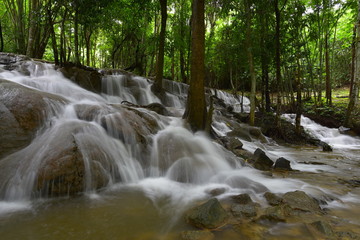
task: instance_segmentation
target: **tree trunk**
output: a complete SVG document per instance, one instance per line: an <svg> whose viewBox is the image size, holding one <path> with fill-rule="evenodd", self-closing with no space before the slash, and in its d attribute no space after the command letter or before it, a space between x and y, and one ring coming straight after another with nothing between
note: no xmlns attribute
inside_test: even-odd
<svg viewBox="0 0 360 240"><path fill-rule="evenodd" d="M356 49L355 58L355 63L354 80L351 93L352 93L350 97L344 124L345 126L349 126L351 125L350 121L353 111L358 99L359 89L358 90L360 79L360 0L359 1L358 10L358 14L356 28L356 34L355 51Z"/></svg>
<svg viewBox="0 0 360 240"><path fill-rule="evenodd" d="M32 0L30 1L29 2L29 12L30 10L29 17L30 15L29 23L28 38L28 42L27 46L26 55L30 57L35 57L34 51L35 49L35 42L37 30L38 23L36 15L37 15L39 4L38 5L38 0Z"/></svg>
<svg viewBox="0 0 360 240"><path fill-rule="evenodd" d="M54 57L55 65L59 65L59 55L57 46L57 42L54 28L54 24L51 11L50 9L47 9L47 13L48 23L50 27L50 30L52 45Z"/></svg>
<svg viewBox="0 0 360 240"><path fill-rule="evenodd" d="M332 104L331 84L330 71L330 61L329 52L328 39L328 35L326 32L325 37L325 68L326 76L325 80L326 90L326 98L327 104L331 106Z"/></svg>
<svg viewBox="0 0 360 240"><path fill-rule="evenodd" d="M352 52L351 72L350 89L349 94L349 98L351 98L352 94L353 87L354 83L355 73L355 66L356 48L356 29L357 31L356 24L353 29Z"/></svg>
<svg viewBox="0 0 360 240"><path fill-rule="evenodd" d="M161 13L161 25L159 43L158 55L157 59L156 70L156 76L154 86L154 90L159 91L161 91L162 87L163 77L164 59L165 39L166 26L167 18L167 0L158 0L160 1Z"/></svg>
<svg viewBox="0 0 360 240"><path fill-rule="evenodd" d="M0 52L3 52L4 48L4 43L3 39L2 26L0 21Z"/></svg>
<svg viewBox="0 0 360 240"><path fill-rule="evenodd" d="M271 103L270 99L269 80L269 67L268 52L267 54L268 49L266 47L266 35L265 35L268 30L268 20L266 16L265 17L261 16L260 18L261 24L261 46L262 44L261 53L261 57L262 79L263 95L262 93L263 98L265 98L265 110L266 112L270 112L270 107ZM264 11L261 11L261 14L264 15Z"/></svg>
<svg viewBox="0 0 360 240"><path fill-rule="evenodd" d="M78 6L75 6L74 26L74 41L75 53L74 51L75 57L75 63L76 65L80 65L80 60L79 43L79 26L78 17L79 13Z"/></svg>
<svg viewBox="0 0 360 240"><path fill-rule="evenodd" d="M281 13L278 4L278 0L274 0L275 15L276 19L275 36L275 55L276 73L277 93L277 107L276 114L275 123L278 128L280 128L280 124L281 104L281 88L280 90L281 84L281 60L280 51L281 47L280 38L280 29Z"/></svg>
<svg viewBox="0 0 360 240"><path fill-rule="evenodd" d="M192 30L191 41L191 70L190 86L188 95L187 104L186 110L183 117L186 118L189 124L193 131L204 130L206 126L206 119L207 113L206 106L204 85L205 77L205 66L204 62L205 58L205 38L204 9L205 7L204 0L193 0L192 7L192 22L191 26ZM208 124L212 120L208 119Z"/></svg>
<svg viewBox="0 0 360 240"><path fill-rule="evenodd" d="M250 104L250 113L249 124L253 126L255 123L255 110L256 106L255 102L256 84L256 79L253 60L252 45L251 41L252 35L251 29L252 19L251 6L251 2L250 0L246 0L245 2L246 8L246 45L248 61L249 65L249 70L251 79L251 83Z"/></svg>
<svg viewBox="0 0 360 240"><path fill-rule="evenodd" d="M85 36L86 53L86 65L89 66L90 66L91 54L91 39L92 31L87 28L84 32Z"/></svg>
<svg viewBox="0 0 360 240"><path fill-rule="evenodd" d="M297 134L301 134L301 122L302 108L302 104L301 85L301 71L300 67L299 58L297 58L297 67L296 86L297 97L296 106L296 117L295 121L296 131Z"/></svg>

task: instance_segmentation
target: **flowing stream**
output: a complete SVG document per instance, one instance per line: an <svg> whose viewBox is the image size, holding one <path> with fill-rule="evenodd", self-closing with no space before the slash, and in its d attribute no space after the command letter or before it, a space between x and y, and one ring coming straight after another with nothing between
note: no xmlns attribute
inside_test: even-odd
<svg viewBox="0 0 360 240"><path fill-rule="evenodd" d="M213 190L222 190L217 199L225 200L230 196L246 192L261 205L267 205L263 195L267 191L280 194L299 189L319 198L327 196L324 200L335 218L342 218L356 225L360 225L360 192L358 188L345 188L341 179L351 179L360 176L360 139L340 134L337 129L330 129L319 125L306 118L302 119L303 126L313 135L333 146L334 152L326 153L315 147L280 146L269 139L265 141L241 139L246 150L253 152L260 147L274 160L282 156L290 160L293 168L301 171L285 176L269 176L244 164L244 162L201 133L192 133L185 128L181 117L163 116L143 108L134 108L120 104L124 101L139 105L161 102L150 90L151 82L143 77L129 77L121 74L104 76L102 80L103 93L99 95L85 90L67 79L50 64L29 61L17 68L9 70L0 65L0 78L47 96L42 119L43 123L28 145L0 159L0 239L178 239L179 232L192 228L183 221L182 214L193 204L210 198ZM41 172L45 175L55 166L47 165L55 156L62 156L68 149L77 150L82 157L83 179L79 187L82 193L74 197L70 196L56 197L46 191L57 189L56 180L33 191L39 183L37 175ZM167 109L178 116L184 111L187 85L166 81L164 86L167 90ZM290 225L276 225L268 235L267 239L292 239L303 235L300 227L289 233ZM222 91L217 91L217 96L236 111L241 112L241 99ZM217 134L224 136L231 130L225 121L217 120L212 124ZM235 239L233 233L216 233L216 239ZM248 111L249 100L244 98L243 110ZM7 91L6 98L13 98L15 92ZM292 121L292 116L286 115L287 120Z"/></svg>

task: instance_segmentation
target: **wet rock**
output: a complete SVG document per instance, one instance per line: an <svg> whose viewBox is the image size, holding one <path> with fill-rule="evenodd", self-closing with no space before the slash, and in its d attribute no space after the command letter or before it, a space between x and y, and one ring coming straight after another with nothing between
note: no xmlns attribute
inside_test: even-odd
<svg viewBox="0 0 360 240"><path fill-rule="evenodd" d="M22 55L18 55L11 53L0 53L0 64L8 65L16 63L20 61L30 60L31 59L26 56Z"/></svg>
<svg viewBox="0 0 360 240"><path fill-rule="evenodd" d="M101 80L103 75L99 73L98 70L83 66L76 66L72 64L63 67L59 69L64 75L64 76L68 78L80 86L90 91L97 93L101 93L102 88L102 84Z"/></svg>
<svg viewBox="0 0 360 240"><path fill-rule="evenodd" d="M307 195L305 192L301 191L295 191L293 192L289 192L283 195L284 200L293 210L297 210L307 212L319 212L322 210L321 209L317 201L313 198Z"/></svg>
<svg viewBox="0 0 360 240"><path fill-rule="evenodd" d="M230 186L236 188L244 189L248 189L257 193L260 193L268 191L267 187L260 183L252 180L248 178L242 176L238 176L234 175L236 176L231 176L227 178L226 178L224 182Z"/></svg>
<svg viewBox="0 0 360 240"><path fill-rule="evenodd" d="M336 237L337 235L338 239L345 240L360 240L360 235L356 234L352 232L348 232L342 231L340 232L336 232Z"/></svg>
<svg viewBox="0 0 360 240"><path fill-rule="evenodd" d="M184 240L211 240L215 238L214 234L209 231L185 231L181 233L181 239Z"/></svg>
<svg viewBox="0 0 360 240"><path fill-rule="evenodd" d="M286 222L287 217L290 215L291 209L288 205L280 205L278 206L273 206L265 209L264 214L260 216L258 220L262 221L263 220L269 221L272 222Z"/></svg>
<svg viewBox="0 0 360 240"><path fill-rule="evenodd" d="M217 196L222 194L226 192L226 188L214 188L216 189L212 189L206 192L212 196Z"/></svg>
<svg viewBox="0 0 360 240"><path fill-rule="evenodd" d="M247 141L251 142L252 140L250 135L248 131L242 127L238 127L240 128L237 128L228 133L227 136L232 137L237 137L246 141Z"/></svg>
<svg viewBox="0 0 360 240"><path fill-rule="evenodd" d="M249 218L257 216L257 214L259 206L257 203L251 202L250 203L244 204L234 204L231 206L231 210L232 214L236 217L247 218Z"/></svg>
<svg viewBox="0 0 360 240"><path fill-rule="evenodd" d="M231 197L234 201L235 202L238 204L248 204L252 203L252 200L250 196L248 195L250 194L243 193L245 194L241 194L234 196Z"/></svg>
<svg viewBox="0 0 360 240"><path fill-rule="evenodd" d="M105 115L101 117L100 121L102 126L114 137L120 139L126 143L133 144L137 144L148 145L150 140L151 140L150 136L156 133L160 128L157 117L148 112L144 111L140 111L136 109L123 107L120 105L113 105L114 108L108 111L108 114L104 109ZM95 107L94 112L98 111Z"/></svg>
<svg viewBox="0 0 360 240"><path fill-rule="evenodd" d="M269 205L274 206L280 205L283 201L283 199L282 198L278 196L273 193L269 192L266 192L264 195L265 198L269 204Z"/></svg>
<svg viewBox="0 0 360 240"><path fill-rule="evenodd" d="M254 155L252 160L250 163L257 169L261 170L266 171L270 170L273 164L274 164L272 160L266 155L264 151L259 148L254 152Z"/></svg>
<svg viewBox="0 0 360 240"><path fill-rule="evenodd" d="M286 159L281 157L282 158L277 159L274 165L274 169L277 170L284 170L291 171L292 169L290 165L290 161Z"/></svg>
<svg viewBox="0 0 360 240"><path fill-rule="evenodd" d="M243 145L243 143L236 137L225 137L221 138L221 139L227 149L231 151L240 150L242 149Z"/></svg>
<svg viewBox="0 0 360 240"><path fill-rule="evenodd" d="M343 126L340 126L338 129L341 134L347 134L350 130L351 132L351 129Z"/></svg>
<svg viewBox="0 0 360 240"><path fill-rule="evenodd" d="M223 226L227 221L229 217L228 217L227 213L216 198L212 198L205 203L191 209L189 211L186 216L187 221L192 225L199 228L214 229Z"/></svg>
<svg viewBox="0 0 360 240"><path fill-rule="evenodd" d="M316 221L311 223L310 222L310 226L314 228L317 231L327 236L333 236L334 234L333 230L330 224L324 221Z"/></svg>
<svg viewBox="0 0 360 240"><path fill-rule="evenodd" d="M261 129L260 129L256 127L249 127L249 133L253 136L257 138L263 137L262 136L262 134Z"/></svg>
<svg viewBox="0 0 360 240"><path fill-rule="evenodd" d="M53 114L50 107L49 102L59 106L67 102L66 100L59 96L58 96L28 88L16 83L5 80L0 80L0 159L5 156L22 148L28 145L35 136L37 131L42 127L49 115Z"/></svg>
<svg viewBox="0 0 360 240"><path fill-rule="evenodd" d="M168 116L172 115L169 112L162 104L158 103L153 103L143 106L141 107L143 107L150 110L155 112L161 115Z"/></svg>
<svg viewBox="0 0 360 240"><path fill-rule="evenodd" d="M56 136L44 136L43 140L39 139L39 142L43 141L47 141L46 153L40 156L41 163L39 167L36 186L34 190L38 191L44 196L55 196L72 195L87 190L98 189L107 185L109 181L109 176L113 177L112 181L122 181L121 176L116 166L108 152L105 146L100 143L98 138L94 138L92 134L97 132L99 134L98 130L93 125L76 122L69 122L61 125L53 132ZM87 179L90 175L92 177Z"/></svg>
<svg viewBox="0 0 360 240"><path fill-rule="evenodd" d="M329 152L333 151L332 147L328 144L322 141L320 141L319 144L322 148L324 152Z"/></svg>
<svg viewBox="0 0 360 240"><path fill-rule="evenodd" d="M337 181L339 182L339 183L348 185L349 186L353 188L360 187L360 180L354 179L347 180L343 179L341 179Z"/></svg>

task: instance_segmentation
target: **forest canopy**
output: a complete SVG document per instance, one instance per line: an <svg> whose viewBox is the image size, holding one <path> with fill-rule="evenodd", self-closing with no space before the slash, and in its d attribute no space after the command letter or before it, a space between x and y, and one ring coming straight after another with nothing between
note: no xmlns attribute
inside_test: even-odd
<svg viewBox="0 0 360 240"><path fill-rule="evenodd" d="M281 90L289 92L296 88L296 78L300 75L302 92L321 95L321 90L350 83L351 75L353 32L357 10L357 2L353 0L346 1L340 0L205 0L205 84L211 87L250 91L251 81L247 51L251 48L253 59L253 68L258 90L267 93ZM22 54L63 64L69 62L100 68L120 68L148 77L155 76L161 26L161 1L145 0L0 0L1 51ZM183 82L188 82L190 72L191 12L192 1L188 0L168 0L164 53L164 77ZM276 78L277 64L280 71L282 89L278 89L279 83ZM276 60L277 51L280 57Z"/></svg>

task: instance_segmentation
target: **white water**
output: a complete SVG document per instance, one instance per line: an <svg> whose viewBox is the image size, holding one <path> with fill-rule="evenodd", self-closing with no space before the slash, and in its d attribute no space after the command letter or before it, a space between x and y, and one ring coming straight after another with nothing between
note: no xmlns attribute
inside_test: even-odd
<svg viewBox="0 0 360 240"><path fill-rule="evenodd" d="M247 168L237 169L241 164L234 158L229 158L218 145L214 144L205 136L200 133L193 134L183 127L183 123L181 119L160 116L152 112L141 110L157 123L160 131L153 135L149 132L148 138L152 138L153 146L148 146L149 153L144 156L142 152L142 147L137 142L136 135L138 130L133 126L144 127L141 132L146 132L146 122L131 111L119 107L115 108L110 104L118 104L125 100L142 106L160 100L151 92L149 81L144 78L119 75L104 76L102 84L105 92L102 97L81 88L65 78L49 64L27 62L26 66L30 75L25 75L15 71L1 71L0 77L25 86L64 97L70 103L58 106L42 130L29 146L4 159L2 163L11 162L16 162L19 167L8 172L6 183L2 185L3 199L7 201L28 201L34 197L33 187L37 178L37 173L42 165L60 154L64 148L71 148L71 143L75 142L83 157L85 170L84 183L84 192L91 192L96 189L93 182L94 164L98 165L106 177L108 186L118 183L149 183L149 179L159 178L168 185L177 182L194 185L204 185L208 188L215 184L226 186L227 192L241 192L244 185L250 182L254 182L259 185L268 184L270 179L260 174L254 174L254 170ZM234 105L239 104L238 100L225 92L219 91L217 95L227 103ZM176 89L173 98L181 99L187 89L182 85L177 86L173 83L170 88ZM297 188L301 188L301 183L294 181L291 185L283 185L283 191L287 191ZM101 160L94 159L94 154L103 156ZM270 190L276 191L275 185L269 185ZM160 195L163 188L157 182L155 188L160 187ZM173 107L183 106L179 101ZM81 117L83 112L88 113L85 118ZM232 178L224 177L231 172ZM198 197L190 194L189 199ZM119 132L119 125L122 130L127 132ZM244 177L247 172L252 172Z"/></svg>
<svg viewBox="0 0 360 240"><path fill-rule="evenodd" d="M338 149L360 149L360 137L354 137L343 134L340 133L339 129L335 128L328 128L316 123L310 119L306 117L302 116L301 119L301 124L308 133L318 139L325 142ZM283 117L287 120L294 124L295 120L295 114L284 114Z"/></svg>
<svg viewBox="0 0 360 240"><path fill-rule="evenodd" d="M250 167L243 166L239 159L201 133L192 133L183 127L182 118L161 116L145 109L129 109L120 105L123 100L136 104L143 105L161 101L150 91L150 82L145 78L116 75L104 77L102 84L104 92L101 96L85 90L63 77L61 73L54 70L52 65L29 62L27 66L30 75L21 74L15 70L11 71L0 70L0 77L33 89L63 97L68 102L61 104L50 104L51 113L44 121L44 126L37 133L30 145L0 160L0 166L4 166L7 172L0 176L6 179L0 184L0 216L23 210L31 210L33 201L44 194L34 189L38 172L43 164L61 156L63 149L72 149L74 141L83 158L85 170L83 192L95 201L101 201L103 193L96 194L97 184L95 176L102 175L106 182L102 191L116 191L125 187L134 191L140 190L161 210L177 216L195 201L209 198L211 190L222 189L222 193L216 197L222 199L241 193L249 193L253 200L266 205L263 194L268 191L280 194L297 190L303 190L315 196L331 195L332 191L301 180L290 178L286 179L268 176ZM310 165L301 163L313 155L315 151L295 151L291 148L279 146L270 141L265 142L257 141L250 142L242 140L245 148L252 153L260 146L274 161L279 157L285 157L290 160L294 169L312 172L338 172L343 170L336 169L337 165ZM336 136L335 131L331 130L333 135L326 135L331 131L308 121L307 127L314 130L313 134L336 147L346 146L359 151L359 139L346 136ZM167 93L172 107L182 111L185 103L186 88L184 84L168 83L167 89L172 88L175 94ZM240 112L241 99L219 90L216 95L227 104L233 106L235 111ZM229 124L217 120L213 125L218 136L224 136L233 129ZM244 112L248 111L248 99L244 98ZM138 140L139 133L146 133L145 139ZM146 126L155 121L154 131Z"/></svg>

